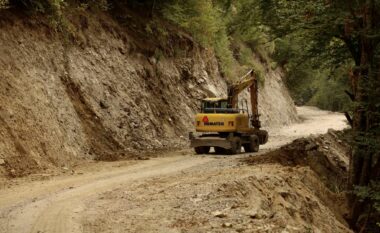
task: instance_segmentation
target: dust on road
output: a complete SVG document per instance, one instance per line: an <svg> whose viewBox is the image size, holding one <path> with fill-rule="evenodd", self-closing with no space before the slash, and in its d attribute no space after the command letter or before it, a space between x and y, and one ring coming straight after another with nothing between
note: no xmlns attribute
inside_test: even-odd
<svg viewBox="0 0 380 233"><path fill-rule="evenodd" d="M316 228L314 222L321 225L321 230L332 225L327 222L334 220L334 216L317 199L309 189L303 191L309 199L299 202L282 200L291 198L298 201L296 192L281 200L276 196L279 192L278 188L290 190L301 186L306 181L298 178L300 172L309 172L300 167L292 170L278 165L262 165L255 167L248 167L241 164L239 159L251 155L245 154L231 157L214 155L206 156L195 156L191 150L185 150L168 157L158 158L131 164L122 165L119 161L115 167L109 165L113 163L97 163L98 168L103 165L111 169L63 177L57 177L49 180L26 183L0 190L0 232L157 232L244 232L271 232L285 229L289 232L305 232L304 222L310 223L310 229ZM344 116L340 114L322 111L308 107L297 108L304 122L277 129L270 129L270 140L260 153L279 147L297 138L314 134L326 133L329 128L342 129L346 127ZM293 219L286 222L281 210L276 211L268 207L279 201L289 212L294 214ZM343 223L334 222L336 232L348 232ZM311 217L303 205L314 205L315 210ZM290 181L285 177L296 177Z"/></svg>

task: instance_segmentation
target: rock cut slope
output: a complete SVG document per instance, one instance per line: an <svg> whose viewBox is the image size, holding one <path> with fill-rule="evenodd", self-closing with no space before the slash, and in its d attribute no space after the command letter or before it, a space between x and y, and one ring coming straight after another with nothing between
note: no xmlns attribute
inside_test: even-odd
<svg viewBox="0 0 380 233"><path fill-rule="evenodd" d="M86 159L112 160L122 157L131 157L138 151L179 147L187 145L187 133L192 129L193 115L197 109L201 98L211 95L220 96L225 94L226 84L219 72L217 60L211 51L200 48L186 33L163 23L148 33L145 29L146 20L130 12L125 19L117 21L109 15L100 13L86 13L79 11L67 15L70 25L65 32L56 33L49 27L47 19L27 16L8 10L2 10L0 18L0 158L6 162L0 169L0 176L23 176L34 172L70 166L79 160ZM267 82L260 94L264 125L292 123L296 118L296 110L281 80L281 72L268 69ZM271 103L277 99L283 101L281 105ZM164 28L167 33L163 36L159 27Z"/></svg>

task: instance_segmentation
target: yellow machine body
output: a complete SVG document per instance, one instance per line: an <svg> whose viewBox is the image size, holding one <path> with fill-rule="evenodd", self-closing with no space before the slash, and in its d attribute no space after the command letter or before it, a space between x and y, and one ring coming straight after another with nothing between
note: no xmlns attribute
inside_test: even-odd
<svg viewBox="0 0 380 233"><path fill-rule="evenodd" d="M195 127L197 132L244 132L242 133L249 132L252 130L249 126L249 118L248 114L240 113L197 113L195 119Z"/></svg>

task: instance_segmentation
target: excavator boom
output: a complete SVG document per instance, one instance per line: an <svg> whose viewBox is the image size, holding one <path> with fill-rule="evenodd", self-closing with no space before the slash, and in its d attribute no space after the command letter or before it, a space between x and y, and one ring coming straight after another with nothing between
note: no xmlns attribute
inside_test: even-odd
<svg viewBox="0 0 380 233"><path fill-rule="evenodd" d="M258 129L262 126L259 120L258 105L258 86L257 77L253 70L250 70L247 74L240 78L241 79L237 82L228 86L228 97L229 105L233 108L237 108L238 101L238 97L241 92L246 89L249 88L250 93L251 107L252 114L250 118L252 126Z"/></svg>

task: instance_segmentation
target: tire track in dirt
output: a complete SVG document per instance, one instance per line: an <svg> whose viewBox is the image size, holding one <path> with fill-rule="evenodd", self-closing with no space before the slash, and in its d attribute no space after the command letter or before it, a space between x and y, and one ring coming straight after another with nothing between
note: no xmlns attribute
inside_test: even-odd
<svg viewBox="0 0 380 233"><path fill-rule="evenodd" d="M175 157L151 160L143 162L144 166L138 165L136 170L135 167L127 168L120 174L118 174L110 177L106 175L98 180L89 181L89 183L78 187L71 186L67 189L47 196L40 200L23 204L17 207L13 206L1 210L0 228L1 232L15 232L19 233L26 232L80 232L80 227L73 220L80 209L82 201L92 196L106 191L111 190L119 185L155 176L165 175L173 173L201 164L209 162L213 158L202 158L185 156L187 157Z"/></svg>

